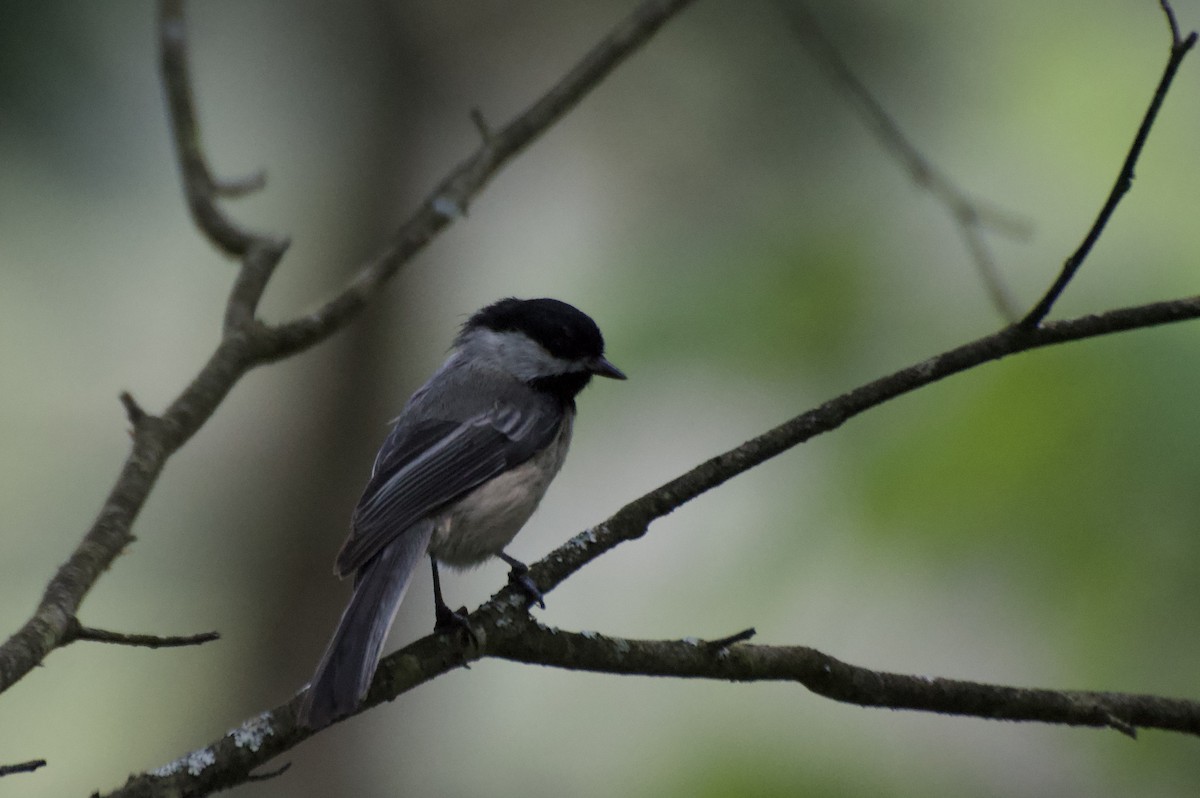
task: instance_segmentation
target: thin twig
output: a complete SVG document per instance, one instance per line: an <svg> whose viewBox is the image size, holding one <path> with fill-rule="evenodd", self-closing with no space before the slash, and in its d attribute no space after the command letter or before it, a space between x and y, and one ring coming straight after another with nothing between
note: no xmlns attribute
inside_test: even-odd
<svg viewBox="0 0 1200 798"><path fill-rule="evenodd" d="M1036 327L1043 321L1087 257L1108 223L1120 201L1132 186L1135 167L1172 82L1184 58L1197 41L1197 33L1193 31L1183 41L1179 37L1179 28L1172 9L1166 0L1159 1L1167 17L1172 37L1169 59L1119 173L1106 201L1078 249L1066 260L1059 275L1048 291L1020 322L1021 327L1028 329Z"/></svg>
<svg viewBox="0 0 1200 798"><path fill-rule="evenodd" d="M0 765L0 777L7 776L12 774L32 772L42 767L46 766L47 762L43 759L38 759L10 765Z"/></svg>
<svg viewBox="0 0 1200 798"><path fill-rule="evenodd" d="M119 394L119 399L126 412L126 416L131 425L136 428L147 418L147 414L130 392L124 391Z"/></svg>
<svg viewBox="0 0 1200 798"><path fill-rule="evenodd" d="M470 109L469 116L479 135L481 143L485 146L489 145L493 134L491 128L481 110L477 107Z"/></svg>
<svg viewBox="0 0 1200 798"><path fill-rule="evenodd" d="M125 634L81 625L76 621L60 645L64 645L78 641L87 641L126 646L156 648L182 647L199 645L220 639L220 634L216 631L184 636L162 636L143 634Z"/></svg>
<svg viewBox="0 0 1200 798"><path fill-rule="evenodd" d="M1176 15L1168 0L1160 0L1160 7L1166 16L1172 36L1173 47L1177 47L1182 44L1181 35L1181 30L1178 23Z"/></svg>
<svg viewBox="0 0 1200 798"><path fill-rule="evenodd" d="M203 153L188 64L186 24L182 0L162 0L159 5L160 58L163 82L166 89L173 139L181 167L186 199L195 224L218 249L232 256L242 256L256 237L242 228L220 210L216 201L218 196L240 196L263 187L266 174L260 173L242 179L223 181L214 178Z"/></svg>
<svg viewBox="0 0 1200 798"><path fill-rule="evenodd" d="M726 637L715 640L708 641L704 641L704 646L710 651L714 651L721 652L733 645L750 640L757 634L756 629L749 628L742 631Z"/></svg>
<svg viewBox="0 0 1200 798"><path fill-rule="evenodd" d="M835 87L848 98L865 119L877 138L906 169L915 184L929 192L947 208L974 262L993 305L1005 320L1011 323L1020 318L1020 309L1003 282L983 235L983 229L988 228L1015 238L1028 238L1029 222L971 197L943 172L912 143L893 117L857 76L840 52L827 37L815 16L805 3L795 0L779 4L799 41L828 73Z"/></svg>

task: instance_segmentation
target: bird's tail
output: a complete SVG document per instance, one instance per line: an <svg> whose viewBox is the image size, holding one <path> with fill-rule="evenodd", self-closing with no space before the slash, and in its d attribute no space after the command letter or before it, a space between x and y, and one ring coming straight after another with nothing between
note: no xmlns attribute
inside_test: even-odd
<svg viewBox="0 0 1200 798"><path fill-rule="evenodd" d="M300 708L299 723L318 730L355 708L366 694L380 656L381 649L409 584L414 568L426 553L434 525L427 521L406 529L358 571L352 596L340 620L336 631L320 662Z"/></svg>

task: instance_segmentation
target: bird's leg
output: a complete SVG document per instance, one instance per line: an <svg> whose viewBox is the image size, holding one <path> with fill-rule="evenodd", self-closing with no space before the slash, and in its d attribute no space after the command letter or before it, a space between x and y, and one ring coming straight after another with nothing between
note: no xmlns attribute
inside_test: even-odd
<svg viewBox="0 0 1200 798"><path fill-rule="evenodd" d="M473 644L478 645L478 639L469 625L467 607L461 607L458 611L451 610L444 600L442 595L437 561L431 556L435 610L435 632L444 632L456 629L463 631Z"/></svg>
<svg viewBox="0 0 1200 798"><path fill-rule="evenodd" d="M521 589L527 595L527 600L526 609L536 603L540 608L545 609L544 596L532 579L528 575L529 569L527 565L501 551L497 556L510 566L508 581Z"/></svg>

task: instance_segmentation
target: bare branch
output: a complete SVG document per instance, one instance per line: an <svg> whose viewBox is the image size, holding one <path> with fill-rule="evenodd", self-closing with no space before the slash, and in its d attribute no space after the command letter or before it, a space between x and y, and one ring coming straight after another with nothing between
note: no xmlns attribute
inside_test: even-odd
<svg viewBox="0 0 1200 798"><path fill-rule="evenodd" d="M1021 688L934 677L883 672L850 665L810 647L735 644L718 650L697 640L646 641L575 633L530 624L518 634L504 635L493 642L495 656L529 664L616 674L716 679L741 682L794 681L823 697L860 706L922 711L995 720L1022 721L1109 728L1135 738L1138 726L1200 735L1200 702L1134 694Z"/></svg>
<svg viewBox="0 0 1200 798"><path fill-rule="evenodd" d="M46 760L40 759L9 765L0 765L0 777L7 776L13 774L31 772L47 765Z"/></svg>
<svg viewBox="0 0 1200 798"><path fill-rule="evenodd" d="M161 795L201 796L253 780L255 770L312 736L316 732L296 725L296 713L301 701L298 694L291 701L255 716L211 743L153 771L132 775L122 787L106 794L106 798L138 798ZM457 635L429 635L388 656L377 673L372 687L359 712L410 690L479 656L479 648L472 646L461 647L453 641ZM526 612L513 607L513 614L528 619Z"/></svg>
<svg viewBox="0 0 1200 798"><path fill-rule="evenodd" d="M755 628L750 628L726 637L702 642L710 651L719 653L724 650L735 644L747 641L754 637L757 633Z"/></svg>
<svg viewBox="0 0 1200 798"><path fill-rule="evenodd" d="M262 335L261 328L255 327L257 309L269 281L290 243L285 239L264 239L254 239L242 259L242 264L228 297L223 325L223 334L228 337L243 333L251 336Z"/></svg>
<svg viewBox="0 0 1200 798"><path fill-rule="evenodd" d="M477 107L471 109L469 116L479 135L482 143L485 147L490 145L493 133L488 123L481 110Z"/></svg>
<svg viewBox="0 0 1200 798"><path fill-rule="evenodd" d="M1151 696L1027 689L876 672L850 666L811 648L744 645L753 629L713 641L685 640L662 643L622 641L607 649L580 648L579 640L614 640L594 633L571 635L539 626L527 613L524 589L508 584L467 619L479 645L459 643L453 635L429 635L387 656L380 664L367 697L351 718L447 672L486 656L578 669L746 680L783 679L798 681L826 697L863 705L922 710L986 718L1110 727L1129 734L1138 726L1200 734L1200 704ZM651 522L719 484L885 401L976 366L1031 349L1200 317L1200 295L1049 323L1031 331L1014 326L852 390L700 466L623 507L607 521L576 536L529 568L529 577L546 593L591 561L622 542L643 536ZM229 734L159 770L134 776L111 796L159 794L201 795L244 782L252 771L315 733L295 724L300 695L260 715ZM246 728L258 729L254 747L244 743ZM553 640L561 633L575 645L561 650ZM639 657L621 654L636 643ZM945 689L957 700L938 696ZM720 664L729 655L735 664Z"/></svg>
<svg viewBox="0 0 1200 798"><path fill-rule="evenodd" d="M314 344L357 314L399 267L419 251L441 230L464 213L469 203L490 181L496 172L592 91L610 72L693 0L646 0L621 22L551 89L525 111L498 130L489 130L477 153L457 166L429 195L418 212L392 237L392 241L361 269L348 288L312 314L272 328L272 357L283 357Z"/></svg>
<svg viewBox="0 0 1200 798"><path fill-rule="evenodd" d="M182 647L199 645L220 639L220 634L216 631L184 636L161 636L142 634L126 634L84 626L73 619L66 634L60 644L62 646L78 641L86 641L129 646L155 648Z"/></svg>
<svg viewBox="0 0 1200 798"><path fill-rule="evenodd" d="M191 208L199 226L223 251L243 257L242 270L230 294L222 341L200 373L161 417L141 413L134 428L134 445L117 482L89 533L51 582L34 617L0 649L0 691L13 684L56 647L79 637L78 606L100 575L132 538L131 526L167 459L196 432L246 370L312 346L349 322L399 268L462 211L498 169L564 113L688 2L645 2L557 85L514 121L488 134L476 154L453 170L384 249L361 269L347 289L309 316L269 328L255 319L255 308L287 244L228 225L213 199L225 189L210 177L201 153L187 79L180 1L161 0L164 76ZM384 659L360 712L481 656L527 657L526 661L599 670L629 668L630 651L645 658L641 672L692 667L694 676L749 679L766 678L797 680L822 695L871 706L891 706L978 716L1109 726L1131 734L1139 725L1197 733L1197 705L1146 696L1030 690L874 672L845 664L812 649L747 645L748 631L715 641L615 641L542 629L531 620L515 587L507 587L470 617L481 645L463 648L446 636L429 636ZM850 391L700 466L625 506L604 523L576 537L532 567L529 575L544 593L607 550L644 534L656 519L727 480L890 399L978 365L1042 346L1200 317L1200 297L1191 297L1050 323L1017 324ZM294 723L299 698L258 716L210 744L154 772L131 777L118 795L201 795L253 779L252 771L313 734ZM1179 60L1195 39L1177 45ZM524 647L540 643L538 653Z"/></svg>
<svg viewBox="0 0 1200 798"><path fill-rule="evenodd" d="M143 413L134 429L133 447L91 529L50 582L33 616L0 647L0 693L10 688L63 642L82 600L132 538L131 527L167 460L204 424L241 376L252 367L277 360L314 346L349 323L399 269L452 220L446 208L462 208L512 158L575 105L692 0L646 0L597 45L570 72L524 112L494 135L474 156L454 168L411 219L403 224L380 254L366 264L342 293L312 314L271 329L255 321L255 307L288 242L246 232L225 218L216 206L214 196L230 188L212 180L201 149L186 60L186 37L181 0L160 0L163 79L188 202L197 224L221 251L243 257L242 269L229 296L223 339L199 373L160 417Z"/></svg>
<svg viewBox="0 0 1200 798"><path fill-rule="evenodd" d="M1182 45L1181 32L1176 15L1168 0L1160 0L1160 6L1167 18L1168 24L1172 35L1173 47L1178 47Z"/></svg>
<svg viewBox="0 0 1200 798"><path fill-rule="evenodd" d="M1002 280L983 235L983 228L989 228L1013 237L1024 238L1030 234L1027 221L971 197L945 174L910 141L897 122L857 76L841 54L825 34L816 17L803 1L791 0L780 5L799 41L828 73L834 85L854 104L878 139L908 171L913 182L930 193L948 209L973 260L993 304L1004 319L1011 323L1020 318L1020 310Z"/></svg>
<svg viewBox="0 0 1200 798"><path fill-rule="evenodd" d="M147 414L133 396L126 391L119 394L119 400L126 411L126 415L131 425L136 428L140 424L146 419Z"/></svg>
<svg viewBox="0 0 1200 798"><path fill-rule="evenodd" d="M1166 0L1160 0L1170 27L1172 38L1169 58L1161 78L1120 171L1105 203L1078 249L1066 260L1058 277L1047 292L1020 322L1021 326L1028 329L1038 326L1049 313L1088 255L1105 228L1120 201L1132 186L1136 164L1172 82L1184 58L1197 41L1197 33L1193 31L1183 41L1179 37L1179 28L1172 8Z"/></svg>
<svg viewBox="0 0 1200 798"><path fill-rule="evenodd" d="M161 69L168 102L174 143L181 166L185 195L195 224L218 249L232 256L242 256L247 250L256 236L237 225L217 207L216 198L222 195L231 197L243 195L265 185L265 177L262 173L238 180L219 182L212 175L201 147L200 133L193 97L187 57L186 26L182 0L162 0L159 5L159 25Z"/></svg>
<svg viewBox="0 0 1200 798"><path fill-rule="evenodd" d="M528 575L543 593L548 593L573 573L616 545L643 536L651 523L704 493L782 453L821 434L835 430L850 419L885 402L945 378L1010 355L1052 345L1136 329L1200 318L1200 296L1111 310L1104 313L1048 323L1030 330L1016 324L851 390L701 464L630 503L599 525L582 533L530 567Z"/></svg>

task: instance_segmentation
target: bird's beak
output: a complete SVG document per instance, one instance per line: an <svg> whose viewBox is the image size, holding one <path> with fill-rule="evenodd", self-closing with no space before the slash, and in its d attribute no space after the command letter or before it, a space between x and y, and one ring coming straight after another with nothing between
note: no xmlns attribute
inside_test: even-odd
<svg viewBox="0 0 1200 798"><path fill-rule="evenodd" d="M622 380L627 379L626 375L604 357L597 357L591 364L590 370L592 374L608 378Z"/></svg>

